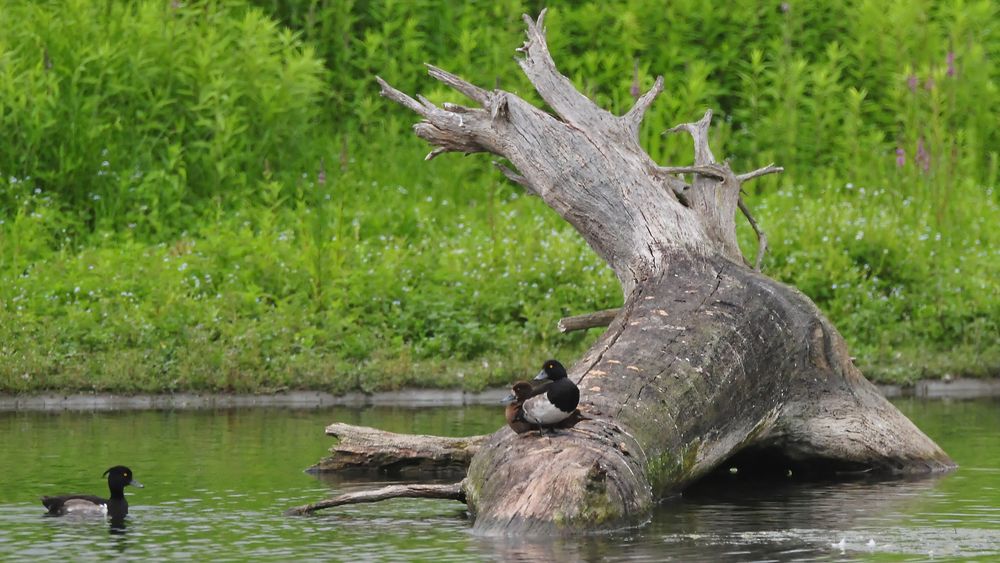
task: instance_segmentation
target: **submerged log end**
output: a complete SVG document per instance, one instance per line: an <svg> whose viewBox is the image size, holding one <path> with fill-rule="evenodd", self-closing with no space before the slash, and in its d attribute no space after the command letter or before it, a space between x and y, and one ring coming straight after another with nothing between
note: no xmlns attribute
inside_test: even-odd
<svg viewBox="0 0 1000 563"><path fill-rule="evenodd" d="M534 432L519 435L499 431L474 460L466 480L466 495L470 511L475 515L474 532L482 535L541 534L618 529L643 522L648 518L653 504L653 494L644 474L642 449L612 422L599 419L586 419L571 429L545 436Z"/></svg>
<svg viewBox="0 0 1000 563"><path fill-rule="evenodd" d="M958 466L947 454L882 395L863 375L853 363L844 339L828 320L817 313L810 323L804 323L805 347L802 354L801 384L794 388L792 398L784 405L782 415L774 427L774 443L780 445L791 459L843 469L847 472L869 472L894 475L908 475L946 472ZM822 382L827 387L821 392L818 382ZM764 444L772 440L765 437Z"/></svg>
<svg viewBox="0 0 1000 563"><path fill-rule="evenodd" d="M791 415L781 425L785 453L795 460L825 460L828 465L861 472L896 475L914 475L947 472L958 466L942 449L885 399L870 384L856 386L852 399L833 397L789 410Z"/></svg>

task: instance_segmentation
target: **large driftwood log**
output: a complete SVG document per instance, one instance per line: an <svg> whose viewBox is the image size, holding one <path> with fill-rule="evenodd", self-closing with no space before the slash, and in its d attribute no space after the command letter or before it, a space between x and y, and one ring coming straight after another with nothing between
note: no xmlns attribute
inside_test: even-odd
<svg viewBox="0 0 1000 563"><path fill-rule="evenodd" d="M429 74L472 99L478 109L416 100L379 79L383 95L422 116L414 132L435 146L428 159L445 152L489 152L507 159L499 168L561 215L613 269L623 289L624 306L596 344L569 370L582 392L581 408L591 419L553 437L517 436L505 428L492 435L472 458L463 489L477 533L498 534L615 528L644 521L658 498L677 492L722 464L735 462L802 474L827 470L866 471L907 474L942 471L955 466L948 456L877 392L851 362L844 340L806 296L749 268L737 244L734 215L739 207L752 220L739 196L742 182L782 169L770 165L741 175L715 160L708 143L711 110L700 121L673 128L693 137L694 163L686 166L659 166L640 147L637 134L644 114L665 86L661 76L623 117L597 107L556 70L545 42L541 13L537 21L525 17L528 38L521 50L520 66L555 115L544 112L509 92L484 90L433 66ZM759 229L758 263L766 241Z"/></svg>

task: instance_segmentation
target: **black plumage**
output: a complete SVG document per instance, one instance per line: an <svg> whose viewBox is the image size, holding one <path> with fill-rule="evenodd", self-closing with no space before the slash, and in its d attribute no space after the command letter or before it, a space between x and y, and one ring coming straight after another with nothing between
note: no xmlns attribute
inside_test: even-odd
<svg viewBox="0 0 1000 563"><path fill-rule="evenodd" d="M54 496L43 496L41 500L43 505L48 509L48 516L61 516L69 514L104 514L114 519L124 518L128 511L128 504L124 494L124 487L130 485L140 488L144 486L134 479L132 471L127 467L119 465L106 470L103 475L107 475L110 498L104 498L93 495L73 494Z"/></svg>

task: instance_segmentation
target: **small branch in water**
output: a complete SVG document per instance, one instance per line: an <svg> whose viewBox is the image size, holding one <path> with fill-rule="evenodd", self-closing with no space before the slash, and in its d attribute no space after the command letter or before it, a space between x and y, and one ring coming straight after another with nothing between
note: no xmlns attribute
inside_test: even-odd
<svg viewBox="0 0 1000 563"><path fill-rule="evenodd" d="M310 514L319 510L345 505L377 502L394 498L417 498L455 500L461 502L466 502L464 487L465 480L455 483L442 485L438 484L421 484L391 485L374 490L346 493L333 498L291 508L285 511L285 516L293 516Z"/></svg>
<svg viewBox="0 0 1000 563"><path fill-rule="evenodd" d="M622 308L614 308L581 315L563 318L559 321L557 326L559 331L563 333L591 328L608 326L618 314Z"/></svg>

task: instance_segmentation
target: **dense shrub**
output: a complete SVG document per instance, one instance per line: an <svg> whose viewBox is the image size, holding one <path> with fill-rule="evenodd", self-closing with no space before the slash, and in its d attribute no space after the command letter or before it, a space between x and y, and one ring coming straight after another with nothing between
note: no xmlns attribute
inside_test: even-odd
<svg viewBox="0 0 1000 563"><path fill-rule="evenodd" d="M323 108L318 102L326 82L322 62L293 34L258 10L245 10L230 2L100 2L70 0L44 2L6 1L0 15L0 212L11 213L19 206L14 199L38 192L51 195L57 206L71 211L87 229L133 230L162 237L186 228L212 202L226 202L253 194L264 173L288 178L315 162L315 123Z"/></svg>
<svg viewBox="0 0 1000 563"><path fill-rule="evenodd" d="M535 198L523 197L480 157L447 156L424 163L427 147L410 133L414 116L379 97L373 74L437 101L461 101L460 96L427 78L419 64L426 60L489 88L497 84L539 103L512 58L524 35L520 13L537 13L543 2L479 2L306 0L89 2L9 0L0 11L0 389L276 389L288 387L371 390L408 384L480 386L508 381L543 355L573 356L595 335L554 333L557 318L620 304L615 279L572 230ZM658 162L689 163L690 141L661 131L715 109L714 151L741 170L776 161L787 173L763 178L746 197L772 240L764 271L807 292L842 330L867 374L904 380L949 372L995 374L1000 364L1000 252L996 233L1000 95L997 91L997 7L992 3L854 1L709 4L691 1L551 2L547 23L556 64L586 93L614 112L626 111L635 92L663 73L668 88L648 114L641 141ZM741 223L742 247L752 254L755 238Z"/></svg>
<svg viewBox="0 0 1000 563"><path fill-rule="evenodd" d="M486 88L498 83L531 98L534 93L510 58L523 38L522 13L534 14L548 5L548 38L558 66L584 92L612 111L625 112L632 102L633 66L638 70L638 85L647 89L659 73L666 77L666 92L647 115L644 143L654 157L673 162L690 158L686 140L660 137L661 132L678 122L698 118L707 106L717 111L716 153L727 155L737 166L750 167L774 159L788 168L792 183L813 184L830 175L873 184L893 168L896 147L914 159L921 144L938 176L959 176L975 185L996 184L1000 130L995 126L1000 100L996 79L1000 40L993 26L1000 10L989 0L962 2L855 0L827 2L734 2L723 6L698 1L621 0L616 2L522 1L444 3L431 1L254 0L296 30L322 55L331 70L335 111L363 128L385 124L387 116L409 122L405 112L379 99L370 78L378 73L406 92L420 91L432 99L446 95L444 88L426 78L417 63L425 61L456 72Z"/></svg>

